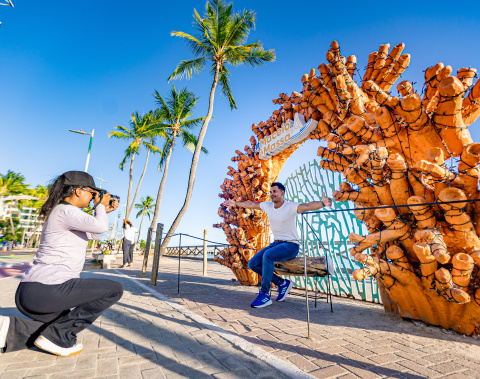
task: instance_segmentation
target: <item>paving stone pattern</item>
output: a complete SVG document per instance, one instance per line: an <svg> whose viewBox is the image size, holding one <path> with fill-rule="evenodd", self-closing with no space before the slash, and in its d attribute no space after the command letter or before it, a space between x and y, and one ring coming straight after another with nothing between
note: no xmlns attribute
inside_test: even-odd
<svg viewBox="0 0 480 379"><path fill-rule="evenodd" d="M244 286L232 281L234 275L230 270L212 261L208 262L208 277L202 277L202 260L182 259L180 294L177 293L177 281L178 259L165 257L160 264L159 282L155 289L195 313L202 316L226 330L239 336L283 360L292 364L314 377L323 378L376 378L381 377L404 378L480 378L480 339L468 337L415 321L406 321L396 316L385 313L381 305L346 299L333 298L333 314L324 299L320 300L316 309L310 304L311 332L312 340L307 339L305 299L290 295L284 303L275 302L276 292L272 292L273 305L262 309L254 309L249 306L260 288ZM149 279L141 279L138 269L141 265L140 258L136 258L133 269L120 271L149 284Z"/></svg>
<svg viewBox="0 0 480 379"><path fill-rule="evenodd" d="M118 303L104 313L91 327L80 333L79 340L84 344L84 350L81 354L70 357L58 357L35 348L0 355L0 378L72 379L89 378L208 378L285 378L286 376L255 357L240 350L214 332L189 318L173 308L168 302L162 301L143 289L134 282L112 271L99 270L82 273L82 277L108 278L122 282L124 289L124 295ZM8 278L0 281L0 315L21 315L15 307L14 294L20 278Z"/></svg>

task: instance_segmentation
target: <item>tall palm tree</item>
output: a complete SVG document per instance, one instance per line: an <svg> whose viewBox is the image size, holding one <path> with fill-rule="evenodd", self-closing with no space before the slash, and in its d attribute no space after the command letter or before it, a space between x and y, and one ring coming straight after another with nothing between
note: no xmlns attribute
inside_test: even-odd
<svg viewBox="0 0 480 379"><path fill-rule="evenodd" d="M163 174L158 190L153 220L152 219L151 228L155 226L158 216L167 175L171 156L177 141L177 137L181 138L182 146L193 152L198 142L196 136L191 133L194 128L198 127L205 117L193 119L188 119L192 114L198 100L193 93L184 88L177 92L173 85L169 95L165 100L155 89L154 96L159 107L156 111L160 119L165 120L157 126L164 134L165 141L162 150L161 159L159 165L159 170L163 168ZM203 153L208 153L206 149L202 148Z"/></svg>
<svg viewBox="0 0 480 379"><path fill-rule="evenodd" d="M19 173L16 173L10 170L9 170L6 175L0 173L0 197L5 196L23 194L28 193L27 186L29 185L24 183L25 177ZM14 225L12 211L13 200L9 200L9 208L10 212L9 217L11 230L14 243L16 238ZM20 202L19 205L20 208Z"/></svg>
<svg viewBox="0 0 480 379"><path fill-rule="evenodd" d="M203 124L198 138L198 142L192 160L186 196L184 203L169 230L168 236L174 233L187 209L192 195L196 172L202 144L213 113L214 95L218 83L220 84L222 94L228 98L232 110L237 108L229 83L230 73L226 65L236 66L245 65L256 67L275 60L274 50L264 50L260 42L246 43L249 34L255 27L255 13L251 10L233 14L232 4L228 4L223 0L209 0L206 4L205 13L203 19L195 9L193 25L197 32L196 37L181 31L175 31L170 34L184 39L195 57L194 59L182 60L177 66L169 80L185 77L189 80L193 73L199 74L208 62L210 63L210 71L213 76L213 81L210 92L208 112ZM163 254L171 238L166 236L160 248Z"/></svg>
<svg viewBox="0 0 480 379"><path fill-rule="evenodd" d="M122 126L115 126L116 130L109 133L109 138L116 138L130 141L130 143L125 151L125 155L119 166L122 172L127 161L130 160L129 182L126 206L126 212L125 217L127 220L132 209L146 170L150 151L155 153L160 151L154 144L154 137L161 134L159 129L153 130L153 126L158 123L158 119L153 111L151 111L141 117L137 111L131 114L130 129ZM133 175L133 165L135 157L140 151L143 145L147 148L147 155L143 171L130 207L129 206L132 187Z"/></svg>
<svg viewBox="0 0 480 379"><path fill-rule="evenodd" d="M144 197L146 198L141 197L140 203L135 204L135 208L140 210L137 212L136 217L137 219L140 215L142 216L137 239L137 244L140 238L141 229L143 221L144 216L147 215L150 221L151 215L152 213L153 215L153 211L152 208L156 205L154 204L153 203L154 199L149 196Z"/></svg>

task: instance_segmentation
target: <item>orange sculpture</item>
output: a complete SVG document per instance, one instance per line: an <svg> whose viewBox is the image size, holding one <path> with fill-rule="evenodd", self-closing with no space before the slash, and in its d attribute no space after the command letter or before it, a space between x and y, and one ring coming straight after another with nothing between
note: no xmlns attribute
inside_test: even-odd
<svg viewBox="0 0 480 379"><path fill-rule="evenodd" d="M338 43L334 41L326 56L327 61L301 77L302 91L282 94L272 102L281 105L268 120L252 126L254 134L244 152L236 151L237 168L229 167L232 179L225 179L220 196L225 199L267 201L269 186L277 177L284 163L302 142L290 145L268 160L259 159L256 143L277 132L287 120L293 119L297 113L318 123L308 138L326 141L317 151L324 169L343 173L345 181L333 195L337 201L352 201L356 204L355 216L367 226L369 234L364 236L351 233L349 239L357 244L349 252L364 266L352 274L357 281L374 275L377 280L385 309L397 313L403 317L420 320L468 335L480 335L480 203L469 200L480 199L479 180L480 144L474 143L467 128L480 116L480 80L473 85L476 69L461 67L454 76L452 68L441 63L426 69L423 95L416 93L411 82L404 80L397 84L398 97L391 93L391 88L408 66L411 55L403 54L404 44L380 46L379 50L370 54L366 71L360 85L354 79L356 56L342 57ZM232 247L222 252L217 261L233 269L242 284L256 284L258 279L247 267L247 262L255 252L267 245L269 233L268 222L263 213L240 208L226 209L222 203L219 213L225 222L215 225L223 228ZM364 209L378 206L393 206L380 209Z"/></svg>

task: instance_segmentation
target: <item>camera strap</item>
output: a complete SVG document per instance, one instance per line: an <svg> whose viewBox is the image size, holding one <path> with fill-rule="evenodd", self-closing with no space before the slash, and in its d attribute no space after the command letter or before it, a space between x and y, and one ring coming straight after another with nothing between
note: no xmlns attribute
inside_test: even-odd
<svg viewBox="0 0 480 379"><path fill-rule="evenodd" d="M103 192L99 192L99 201L95 204L94 202L94 207L93 205L92 210L95 210L96 208L101 202L103 198L103 194L104 194Z"/></svg>

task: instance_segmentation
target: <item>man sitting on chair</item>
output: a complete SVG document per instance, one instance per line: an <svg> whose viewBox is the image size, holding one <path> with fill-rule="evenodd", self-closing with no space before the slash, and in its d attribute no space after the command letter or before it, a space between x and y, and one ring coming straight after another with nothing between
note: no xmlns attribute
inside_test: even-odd
<svg viewBox="0 0 480 379"><path fill-rule="evenodd" d="M274 263L286 261L294 258L298 255L299 249L299 238L296 226L296 217L297 213L317 210L326 206L330 207L333 201L323 193L322 201L317 201L305 203L288 202L284 200L285 188L281 183L276 182L271 185L270 195L271 201L258 203L251 201L238 202L233 200L227 200L224 204L228 207L237 206L249 209L263 210L267 215L270 223L270 227L274 237L274 242L257 253L248 263L249 268L262 277L261 289L258 296L253 302L251 306L255 308L261 308L272 304L269 294L272 281L278 288L278 292L277 301L284 301L293 284L290 280L282 278L274 274Z"/></svg>

